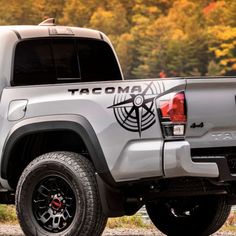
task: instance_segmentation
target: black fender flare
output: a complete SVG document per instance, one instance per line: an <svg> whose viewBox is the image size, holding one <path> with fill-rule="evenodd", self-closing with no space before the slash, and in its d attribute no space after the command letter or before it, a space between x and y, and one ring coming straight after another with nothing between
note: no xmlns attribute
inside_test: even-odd
<svg viewBox="0 0 236 236"><path fill-rule="evenodd" d="M93 163L95 167L96 171L103 180L110 185L114 185L115 182L109 170L105 157L98 139L96 134L92 126L86 118L82 116L78 115L56 115L52 116L37 117L26 119L16 124L11 130L7 138L3 148L3 152L1 162L1 176L3 179L7 179L7 170L11 156L11 152L16 142L26 135L41 132L47 131L66 130L72 131L78 134L81 138L85 144L87 148Z"/></svg>

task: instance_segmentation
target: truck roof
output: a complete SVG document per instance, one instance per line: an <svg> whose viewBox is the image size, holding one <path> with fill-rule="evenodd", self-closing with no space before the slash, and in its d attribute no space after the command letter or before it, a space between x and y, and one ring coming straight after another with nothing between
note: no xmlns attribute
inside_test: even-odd
<svg viewBox="0 0 236 236"><path fill-rule="evenodd" d="M96 30L89 29L85 28L76 27L60 26L52 26L36 25L38 26L32 25L17 25L13 26L0 26L0 36L6 32L7 31L12 31L16 34L19 39L23 39L32 38L55 36L55 37L59 36L61 37L63 36L68 37L72 36L89 38L102 39L102 40L106 39L106 36L102 33Z"/></svg>

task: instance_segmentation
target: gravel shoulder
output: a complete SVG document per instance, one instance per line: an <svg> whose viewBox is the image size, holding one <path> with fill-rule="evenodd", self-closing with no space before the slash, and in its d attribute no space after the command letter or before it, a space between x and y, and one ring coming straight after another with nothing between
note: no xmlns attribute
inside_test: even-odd
<svg viewBox="0 0 236 236"><path fill-rule="evenodd" d="M107 228L104 232L102 236L115 236L113 235L122 236L164 236L164 234L163 234L158 231L154 229L136 229L138 228L133 229L117 228L113 229L109 229ZM22 236L24 235L20 228L20 226L16 224L0 224L0 236ZM214 236L236 236L236 233L232 232L221 232L214 234Z"/></svg>

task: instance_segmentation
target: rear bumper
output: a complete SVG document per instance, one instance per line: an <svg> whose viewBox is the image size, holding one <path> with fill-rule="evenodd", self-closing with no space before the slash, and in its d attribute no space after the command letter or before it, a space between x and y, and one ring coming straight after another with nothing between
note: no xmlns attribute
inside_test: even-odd
<svg viewBox="0 0 236 236"><path fill-rule="evenodd" d="M230 173L230 169L226 157L214 155L209 156L209 154L198 156L193 156L191 153L190 143L187 141L172 141L164 142L160 140L147 140L143 141L133 141L127 144L111 172L116 182L138 181L146 178L161 179L184 177L214 178L215 178L221 181L236 181L236 174ZM236 166L236 159L235 164Z"/></svg>
<svg viewBox="0 0 236 236"><path fill-rule="evenodd" d="M165 177L166 178L185 177L189 176L190 177L200 177L213 178L217 178L220 176L220 172L217 163L209 161L198 162L194 162L191 157L190 144L186 141L173 141L169 142L164 143L163 169Z"/></svg>
<svg viewBox="0 0 236 236"><path fill-rule="evenodd" d="M192 157L192 159L194 162L195 163L212 163L217 164L219 170L219 174L218 179L221 181L236 181L236 174L231 173L230 169L229 164L225 156L195 156L197 157Z"/></svg>

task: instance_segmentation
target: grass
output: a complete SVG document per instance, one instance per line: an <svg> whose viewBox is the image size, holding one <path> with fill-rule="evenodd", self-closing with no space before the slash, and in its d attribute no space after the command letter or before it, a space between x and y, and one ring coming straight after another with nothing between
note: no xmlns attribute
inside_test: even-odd
<svg viewBox="0 0 236 236"><path fill-rule="evenodd" d="M137 214L136 214L132 216L127 216L116 218L111 218L108 220L107 227L111 229L118 228L151 228L155 227L153 225L149 223L144 221L142 217L138 212ZM0 223L17 223L17 218L15 210L15 206L11 205L1 205L0 203ZM221 231L225 231L236 232L236 211L232 211L228 219L225 224L221 229Z"/></svg>
<svg viewBox="0 0 236 236"><path fill-rule="evenodd" d="M221 231L227 231L236 232L236 211L234 211L232 210L225 224L221 229Z"/></svg>
<svg viewBox="0 0 236 236"><path fill-rule="evenodd" d="M136 214L132 216L127 216L116 218L111 218L109 219L106 227L113 229L114 228L148 228L152 227L152 225L145 222L144 221L140 214Z"/></svg>
<svg viewBox="0 0 236 236"><path fill-rule="evenodd" d="M15 208L13 205L0 205L0 223L15 223L17 222L17 218Z"/></svg>
<svg viewBox="0 0 236 236"><path fill-rule="evenodd" d="M221 229L220 231L225 231L236 232L236 226L229 225L228 227L228 225L224 225Z"/></svg>
<svg viewBox="0 0 236 236"><path fill-rule="evenodd" d="M135 214L137 215L130 216L126 216L118 218L112 218L108 220L107 227L110 228L146 228L150 226L150 224L145 223L142 218L140 214ZM0 203L0 223L17 223L17 218L15 208L15 206L11 205L1 205Z"/></svg>
<svg viewBox="0 0 236 236"><path fill-rule="evenodd" d="M131 216L127 216L116 218L111 218L108 220L107 227L112 229L115 228L147 228L151 227L151 225L144 222L140 214L138 214ZM15 206L11 205L1 205L0 203L0 223L17 223L17 218L15 208Z"/></svg>

